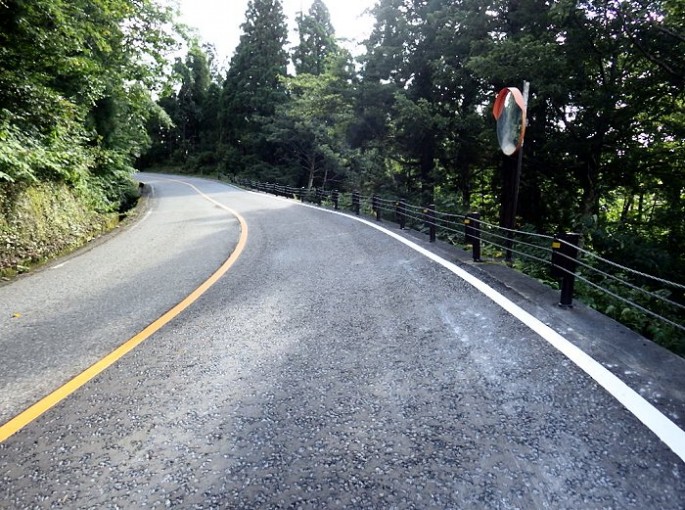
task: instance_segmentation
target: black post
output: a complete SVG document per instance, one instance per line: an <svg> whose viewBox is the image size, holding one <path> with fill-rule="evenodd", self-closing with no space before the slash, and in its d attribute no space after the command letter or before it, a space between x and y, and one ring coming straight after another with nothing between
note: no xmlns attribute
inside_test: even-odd
<svg viewBox="0 0 685 510"><path fill-rule="evenodd" d="M518 204L518 199L522 161L523 147L521 147L516 156L506 156L503 164L504 170L504 194L502 206L503 209L501 225L504 229L508 229L505 234L507 238L505 242L506 251L504 260L510 264L513 260L512 248L513 244L513 231L516 225L515 221Z"/></svg>
<svg viewBox="0 0 685 510"><path fill-rule="evenodd" d="M337 189L332 191L332 200L334 204L334 209L337 210L338 210L339 206L339 192Z"/></svg>
<svg viewBox="0 0 685 510"><path fill-rule="evenodd" d="M406 204L403 198L397 202L396 211L397 220L399 224L400 229L404 229L406 224Z"/></svg>
<svg viewBox="0 0 685 510"><path fill-rule="evenodd" d="M506 157L505 168L505 174L504 178L505 182L503 206L503 214L501 226L507 229L515 230L515 219L517 211L523 158L523 146L522 144L516 155L511 157ZM507 232L506 249L505 261L509 263L513 261L512 249L514 232ZM527 109L528 103L530 82L524 81L522 95Z"/></svg>
<svg viewBox="0 0 685 510"><path fill-rule="evenodd" d="M372 197L372 209L376 215L376 220L380 222L381 220L381 215L380 200L379 198L375 193Z"/></svg>
<svg viewBox="0 0 685 510"><path fill-rule="evenodd" d="M561 278L561 292L560 301L558 305L563 308L572 308L575 278L575 272L577 265L578 246L580 237L579 233L567 233L563 234L557 234L554 239L552 245L553 250L552 255L552 277Z"/></svg>
<svg viewBox="0 0 685 510"><path fill-rule="evenodd" d="M474 262L481 262L481 237L480 218L480 214L476 212L467 214L464 221L465 227L465 241L472 244L472 254Z"/></svg>
<svg viewBox="0 0 685 510"><path fill-rule="evenodd" d="M429 230L429 242L436 242L436 230L437 232L436 217L435 204L430 204L424 211L426 222L428 226Z"/></svg>
<svg viewBox="0 0 685 510"><path fill-rule="evenodd" d="M354 191L352 195L352 203L354 213L359 216L360 214L360 195L359 191Z"/></svg>

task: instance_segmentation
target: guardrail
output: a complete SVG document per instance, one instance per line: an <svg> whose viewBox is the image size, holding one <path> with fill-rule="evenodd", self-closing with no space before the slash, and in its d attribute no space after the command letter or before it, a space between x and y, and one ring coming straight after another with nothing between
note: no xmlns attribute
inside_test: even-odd
<svg viewBox="0 0 685 510"><path fill-rule="evenodd" d="M321 205L330 204L336 210L348 210L357 215L363 214L374 217L376 221L393 220L401 229L410 228L427 234L431 243L439 239L471 248L474 262L482 262L484 251L495 252L511 266L515 255L520 259L548 268L550 276L560 281L559 307L572 308L576 281L642 313L685 334L685 304L671 298L672 293L683 295L684 285L638 271L609 260L580 246L580 234L563 232L553 236L533 232L503 228L483 220L477 212L462 215L438 211L434 205L418 206L401 199L388 199L376 194L366 197L358 191L344 192L336 190L308 189L242 179L236 179L235 184L259 191Z"/></svg>

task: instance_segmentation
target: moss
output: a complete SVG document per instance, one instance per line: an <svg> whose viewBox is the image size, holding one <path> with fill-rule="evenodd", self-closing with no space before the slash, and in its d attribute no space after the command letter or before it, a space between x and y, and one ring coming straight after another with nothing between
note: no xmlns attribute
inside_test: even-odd
<svg viewBox="0 0 685 510"><path fill-rule="evenodd" d="M119 219L117 212L104 214L95 211L90 201L65 184L51 183L39 183L18 189L0 189L0 266L0 276L12 276L40 263L77 248L103 233L115 227Z"/></svg>

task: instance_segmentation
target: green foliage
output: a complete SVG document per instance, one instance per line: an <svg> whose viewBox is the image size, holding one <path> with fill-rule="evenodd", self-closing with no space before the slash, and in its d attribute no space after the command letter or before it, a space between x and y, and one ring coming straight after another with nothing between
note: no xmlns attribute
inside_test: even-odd
<svg viewBox="0 0 685 510"><path fill-rule="evenodd" d="M304 73L285 80L285 85L290 97L289 101L278 107L272 123L267 126L268 140L279 149L284 159L290 163L291 167L300 169L294 183L311 189L315 184L325 187L332 181L340 181L348 151L345 137L347 125L351 122L353 97L350 84L340 72L346 68L338 62L347 59L347 54L341 53L329 55L325 72L318 76Z"/></svg>
<svg viewBox="0 0 685 510"><path fill-rule="evenodd" d="M263 127L275 113L277 106L283 104L287 98L282 79L286 74L288 56L284 46L287 40L287 27L280 0L250 0L246 14L246 20L242 26L243 34L231 62L223 87L222 102L220 115L221 127L221 142L232 146L242 154L250 156L250 163L246 158L244 166L263 168L274 163L272 147L263 134Z"/></svg>
<svg viewBox="0 0 685 510"><path fill-rule="evenodd" d="M169 9L149 0L134 2L126 0L77 0L68 2L57 0L9 0L0 5L0 144L0 180L17 185L24 182L61 181L78 190L95 185L98 209L115 211L128 196L122 173L127 173L129 183L133 160L148 146L146 120L154 108L149 89L156 80L163 53L172 42L167 26L171 19Z"/></svg>
<svg viewBox="0 0 685 510"><path fill-rule="evenodd" d="M577 298L589 306L627 326L646 337L681 355L685 355L685 338L681 330L627 303L612 296L592 285L579 281L577 285ZM676 308L637 290L629 289L613 280L606 278L599 278L588 275L594 284L627 300L648 309L681 325L685 314ZM673 297L667 291L641 286L645 291L657 293L667 298ZM630 275L620 274L619 278L630 279Z"/></svg>
<svg viewBox="0 0 685 510"><path fill-rule="evenodd" d="M26 270L30 266L79 246L100 234L116 222L118 214L101 214L93 210L91 203L90 188L81 191L75 190L65 183L45 182L17 183L11 187L0 184L0 275L9 276Z"/></svg>
<svg viewBox="0 0 685 510"><path fill-rule="evenodd" d="M76 183L87 174L93 160L91 151L82 149L87 137L73 120L65 116L59 119L51 131L43 134L35 129L23 129L10 121L11 115L0 116L0 179L11 183L26 182L35 182L39 180L60 180L72 184ZM65 110L71 106L66 100L64 104Z"/></svg>
<svg viewBox="0 0 685 510"><path fill-rule="evenodd" d="M300 13L297 19L297 27L300 42L293 52L292 58L297 74L304 74L319 75L323 73L326 67L326 63L330 55L337 53L339 49L335 39L334 29L331 23L329 11L322 0L314 0L307 15Z"/></svg>

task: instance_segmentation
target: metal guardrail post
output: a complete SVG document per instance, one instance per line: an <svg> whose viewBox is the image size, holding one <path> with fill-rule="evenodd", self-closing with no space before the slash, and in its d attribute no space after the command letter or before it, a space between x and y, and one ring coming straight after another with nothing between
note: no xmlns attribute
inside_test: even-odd
<svg viewBox="0 0 685 510"><path fill-rule="evenodd" d="M578 255L578 244L580 240L580 234L572 233L565 234L556 234L552 243L552 277L561 278L561 296L559 300L559 306L562 308L573 308L573 289L576 279L576 269L578 265L576 262Z"/></svg>
<svg viewBox="0 0 685 510"><path fill-rule="evenodd" d="M372 198L372 209L374 212L376 216L376 220L380 222L381 220L381 214L380 199L375 193Z"/></svg>
<svg viewBox="0 0 685 510"><path fill-rule="evenodd" d="M352 207L355 214L359 216L360 214L360 195L359 191L354 191L352 194Z"/></svg>
<svg viewBox="0 0 685 510"><path fill-rule="evenodd" d="M481 262L481 237L480 218L480 214L476 212L467 214L464 220L465 228L465 243L472 243L472 254L474 262Z"/></svg>
<svg viewBox="0 0 685 510"><path fill-rule="evenodd" d="M561 291L559 307L566 308L572 308L575 278L575 273L577 266L576 260L578 253L578 246L581 234L575 233L556 234L552 244L552 277L561 278Z"/></svg>
<svg viewBox="0 0 685 510"><path fill-rule="evenodd" d="M435 204L430 204L424 211L425 219L429 229L429 242L433 243L436 242L436 230L437 232L436 223L436 215Z"/></svg>
<svg viewBox="0 0 685 510"><path fill-rule="evenodd" d="M399 229L404 229L406 224L406 202L402 199L396 203L396 218L399 224Z"/></svg>

